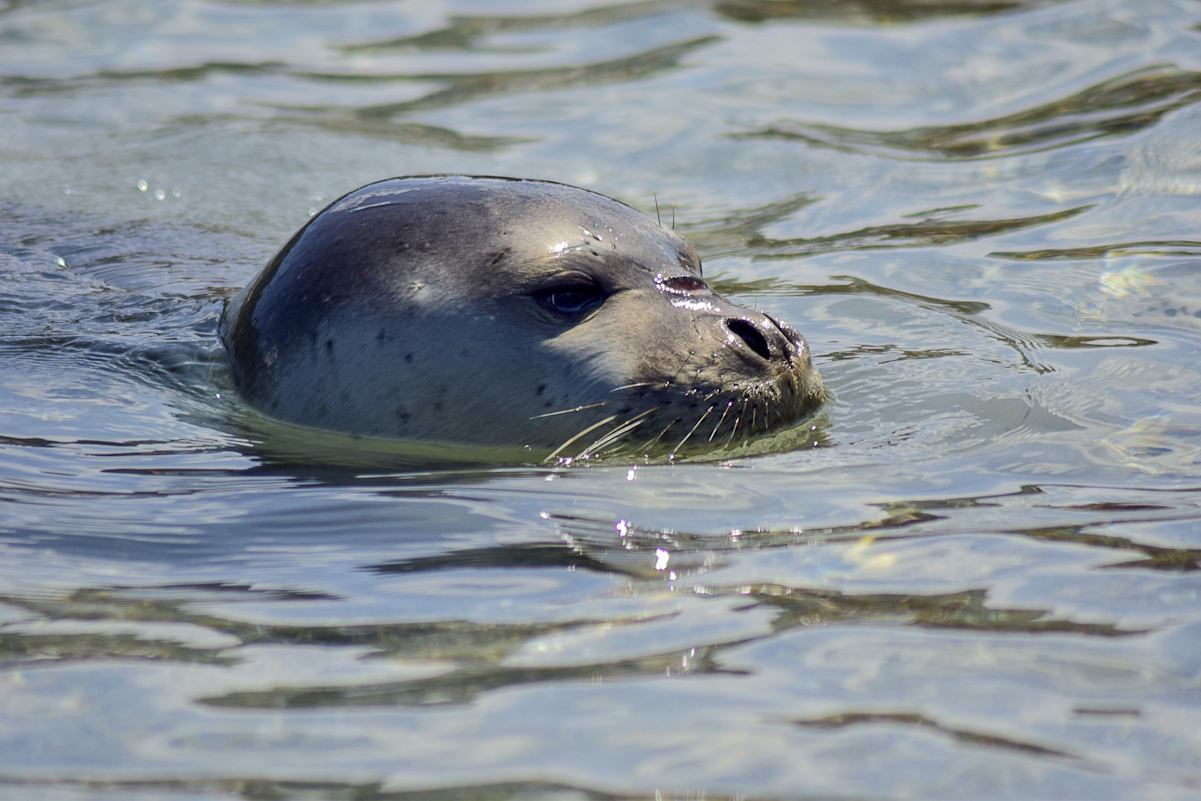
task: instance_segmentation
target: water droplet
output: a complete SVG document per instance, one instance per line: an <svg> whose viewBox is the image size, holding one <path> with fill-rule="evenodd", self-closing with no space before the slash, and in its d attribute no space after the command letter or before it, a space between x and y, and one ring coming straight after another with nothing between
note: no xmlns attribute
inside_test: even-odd
<svg viewBox="0 0 1201 801"><path fill-rule="evenodd" d="M148 184L146 180L139 180L137 183L137 187L140 191L145 192L148 188Z"/></svg>
<svg viewBox="0 0 1201 801"><path fill-rule="evenodd" d="M181 189L177 187L172 189L172 193L173 197L177 198L181 197Z"/></svg>
<svg viewBox="0 0 1201 801"><path fill-rule="evenodd" d="M65 268L67 265L65 261L62 257L58 257L57 260L58 265Z"/></svg>
<svg viewBox="0 0 1201 801"><path fill-rule="evenodd" d="M317 208L311 207L308 210L308 215L311 217L315 216L317 212Z"/></svg>
<svg viewBox="0 0 1201 801"><path fill-rule="evenodd" d="M70 187L64 187L63 190L63 194L66 195L71 195L73 191Z"/></svg>
<svg viewBox="0 0 1201 801"><path fill-rule="evenodd" d="M156 199L160 200L164 200L166 196L166 191L162 189L155 190L155 195Z"/></svg>

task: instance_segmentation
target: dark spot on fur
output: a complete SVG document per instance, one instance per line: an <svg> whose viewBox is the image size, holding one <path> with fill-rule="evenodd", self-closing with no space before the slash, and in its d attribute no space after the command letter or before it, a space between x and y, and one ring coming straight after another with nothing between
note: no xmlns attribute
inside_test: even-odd
<svg viewBox="0 0 1201 801"><path fill-rule="evenodd" d="M536 395L540 396L543 394L547 386L543 383L544 384L539 384L536 390Z"/></svg>
<svg viewBox="0 0 1201 801"><path fill-rule="evenodd" d="M381 346L385 343L386 339L386 334L385 330L381 330L377 336L377 340Z"/></svg>
<svg viewBox="0 0 1201 801"><path fill-rule="evenodd" d="M407 425L410 419L410 415L404 407L397 407L396 412L396 416L402 423Z"/></svg>
<svg viewBox="0 0 1201 801"><path fill-rule="evenodd" d="M413 360L413 355L414 354L410 353L405 355L405 361L410 364Z"/></svg>
<svg viewBox="0 0 1201 801"><path fill-rule="evenodd" d="M332 339L327 339L326 344L325 342L327 352L332 356L334 348L334 345Z"/></svg>
<svg viewBox="0 0 1201 801"><path fill-rule="evenodd" d="M493 267L503 259L509 252L510 248L506 248L492 255L488 263L488 267Z"/></svg>

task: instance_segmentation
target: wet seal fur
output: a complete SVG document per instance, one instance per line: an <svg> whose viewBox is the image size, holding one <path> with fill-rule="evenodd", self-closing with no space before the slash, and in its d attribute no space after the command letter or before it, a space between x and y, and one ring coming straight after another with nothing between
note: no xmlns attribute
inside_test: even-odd
<svg viewBox="0 0 1201 801"><path fill-rule="evenodd" d="M637 210L597 193L547 181L444 175L395 178L368 185L337 200L309 221L244 289L227 302L219 327L236 385L253 407L283 421L356 435L489 446L522 446L555 457L720 447L785 427L815 411L825 396L804 338L787 323L726 301L703 282L700 258L687 241Z"/></svg>

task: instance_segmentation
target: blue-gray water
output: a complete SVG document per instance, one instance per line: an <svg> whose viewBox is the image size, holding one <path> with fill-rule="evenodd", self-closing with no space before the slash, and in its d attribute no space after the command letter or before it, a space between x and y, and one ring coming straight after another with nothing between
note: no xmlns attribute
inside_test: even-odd
<svg viewBox="0 0 1201 801"><path fill-rule="evenodd" d="M1201 798L1201 3L1194 0L671 0L588 6L587 0L282 2L11 0L0 4L0 797L18 799L989 798ZM443 469L338 466L259 418L235 398L214 329L223 298L246 282L312 213L363 182L430 171L514 175L576 183L675 218L723 292L793 323L807 336L832 398L813 422L818 447L714 461Z"/></svg>

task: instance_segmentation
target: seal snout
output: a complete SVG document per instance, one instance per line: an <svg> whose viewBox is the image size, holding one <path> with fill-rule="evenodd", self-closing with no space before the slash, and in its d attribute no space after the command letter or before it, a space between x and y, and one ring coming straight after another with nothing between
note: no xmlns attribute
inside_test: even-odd
<svg viewBox="0 0 1201 801"><path fill-rule="evenodd" d="M807 346L803 336L791 326L767 314L726 318L724 322L726 329L762 360L769 362L780 361L790 365L805 359Z"/></svg>
<svg viewBox="0 0 1201 801"><path fill-rule="evenodd" d="M809 364L810 359L806 340L800 332L792 326L765 313L764 315L777 331L781 333L791 346L784 351L790 363L794 361L794 355L803 364Z"/></svg>
<svg viewBox="0 0 1201 801"><path fill-rule="evenodd" d="M728 318L725 322L726 328L737 337L762 359L770 360L772 355L767 338L752 321L742 318Z"/></svg>

